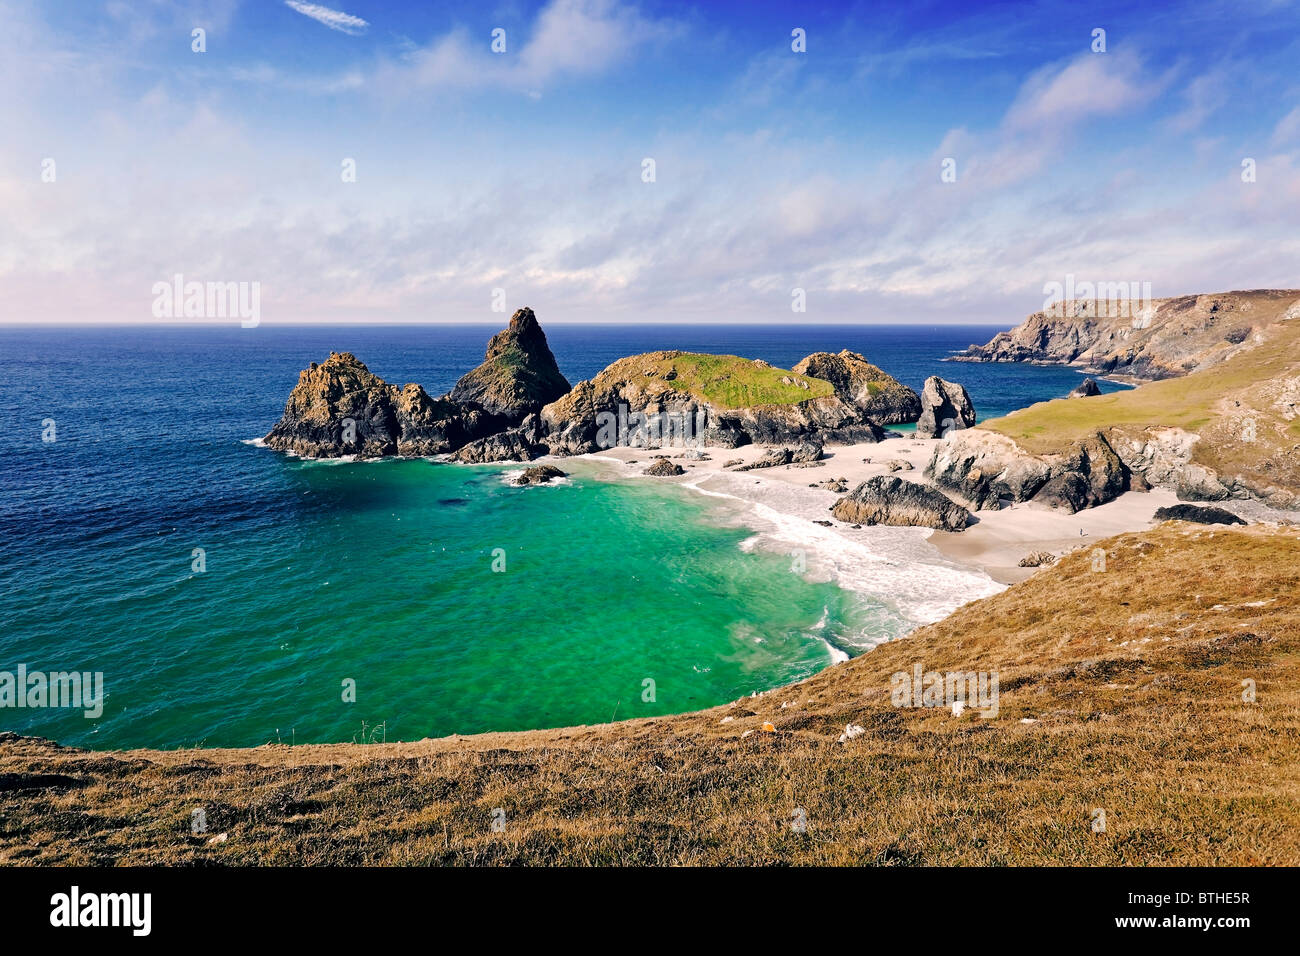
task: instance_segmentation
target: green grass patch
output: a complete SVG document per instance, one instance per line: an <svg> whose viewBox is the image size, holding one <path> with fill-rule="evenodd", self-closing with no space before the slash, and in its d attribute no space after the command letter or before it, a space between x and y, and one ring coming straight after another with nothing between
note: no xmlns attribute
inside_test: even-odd
<svg viewBox="0 0 1300 956"><path fill-rule="evenodd" d="M1061 399L1040 403L999 418L980 423L982 428L1005 434L1031 453L1050 453L1112 426L1175 427L1196 431L1215 419L1214 407L1228 395L1284 373L1295 363L1300 339L1300 329L1288 331L1270 343L1241 354L1219 366L1179 378L1147 383L1133 390L1080 399Z"/></svg>
<svg viewBox="0 0 1300 956"><path fill-rule="evenodd" d="M752 360L736 356L687 353L655 360L639 358L635 360L642 369L650 368L657 378L670 379L674 389L688 392L718 407L739 408L761 405L793 404L834 394L833 386L824 380L798 375L788 370L755 364Z"/></svg>

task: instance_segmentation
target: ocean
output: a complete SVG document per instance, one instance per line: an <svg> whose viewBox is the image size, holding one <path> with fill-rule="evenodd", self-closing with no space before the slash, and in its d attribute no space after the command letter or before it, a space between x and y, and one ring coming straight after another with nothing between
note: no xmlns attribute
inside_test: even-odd
<svg viewBox="0 0 1300 956"><path fill-rule="evenodd" d="M513 488L507 466L459 466L428 461L308 462L281 455L254 443L277 421L300 369L333 351L351 351L389 383L417 382L437 396L477 363L497 326L315 328L259 327L0 328L0 414L0 672L95 672L103 674L103 714L88 719L80 708L0 708L0 728L97 749L391 740L590 723L698 709L789 683L910 629L926 618L925 603L961 602L960 592L924 595L906 576L906 550L889 560L895 577L792 575L789 555L761 543L736 504L674 485L597 480L585 466L554 487ZM786 368L811 351L853 349L917 390L931 373L966 384L982 419L1065 394L1081 380L1073 369L942 363L944 357L1001 329L987 326L549 326L545 329L561 368L573 384L625 355L666 348L744 355Z"/></svg>

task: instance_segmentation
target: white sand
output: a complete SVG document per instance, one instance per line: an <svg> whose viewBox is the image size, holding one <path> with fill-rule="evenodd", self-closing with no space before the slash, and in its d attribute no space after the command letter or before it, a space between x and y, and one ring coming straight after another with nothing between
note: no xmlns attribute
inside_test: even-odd
<svg viewBox="0 0 1300 956"><path fill-rule="evenodd" d="M923 471L939 441L905 437L848 446L826 446L824 461L815 467L793 465L742 472L723 469L727 461L753 462L770 449L760 446L703 449L711 460L692 461L681 448L649 449L619 447L581 458L605 463L614 476L639 477L656 455L668 455L687 471L682 477L645 480L681 482L703 493L735 498L752 506L746 521L780 541L830 554L842 586L912 593L913 616L920 620L940 618L965 601L999 590L982 582L1010 584L1034 574L1034 568L1020 568L1017 562L1033 551L1050 551L1058 556L1078 547L1090 547L1102 538L1151 526L1155 509L1178 502L1172 491L1129 492L1109 504L1070 515L1033 504L1019 504L996 511L975 511L976 522L962 532L876 527L854 528L836 521L830 529L813 523L816 519L831 520L828 509L841 495L807 485L842 477L849 491L869 477L891 473L885 462L902 459L913 467L895 472L902 479L931 485ZM885 567L872 566L869 581L856 580L847 565L885 555L874 565L891 565L896 573L887 576ZM948 573L962 567L974 573L963 580Z"/></svg>

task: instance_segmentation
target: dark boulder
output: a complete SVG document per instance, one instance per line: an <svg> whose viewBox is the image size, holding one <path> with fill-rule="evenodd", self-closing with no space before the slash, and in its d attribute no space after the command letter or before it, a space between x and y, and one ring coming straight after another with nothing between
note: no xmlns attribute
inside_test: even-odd
<svg viewBox="0 0 1300 956"><path fill-rule="evenodd" d="M1222 508L1184 504L1179 504L1157 509L1154 515L1156 521L1177 520L1205 524L1244 525L1248 523L1235 514Z"/></svg>
<svg viewBox="0 0 1300 956"><path fill-rule="evenodd" d="M926 527L950 531L962 531L970 520L970 512L936 489L891 476L879 476L861 483L848 495L838 500L832 508L833 516L841 521L852 524Z"/></svg>

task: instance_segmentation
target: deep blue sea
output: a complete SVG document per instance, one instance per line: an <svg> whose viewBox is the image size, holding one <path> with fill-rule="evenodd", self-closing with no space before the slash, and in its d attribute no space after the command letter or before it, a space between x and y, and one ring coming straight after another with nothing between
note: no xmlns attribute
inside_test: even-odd
<svg viewBox="0 0 1300 956"><path fill-rule="evenodd" d="M793 575L782 557L739 547L747 532L717 519L710 500L674 486L575 479L557 488L516 489L502 480L503 469L411 461L352 463L298 461L249 443L271 429L303 366L349 350L391 383L417 382L437 396L477 363L497 325L345 328L259 327L0 328L0 597L0 671L102 671L106 693L103 713L92 719L70 708L0 708L0 728L102 749L395 739L585 723L695 709L808 676L842 653L856 653L866 632L893 637L911 626L884 594L863 594ZM812 351L853 349L917 390L931 373L966 384L982 418L1068 393L1081 377L1067 368L942 363L946 354L992 337L998 327L549 326L545 330L562 369L573 384L627 354L670 348L758 357L785 369ZM492 568L498 549L507 558L504 572Z"/></svg>

